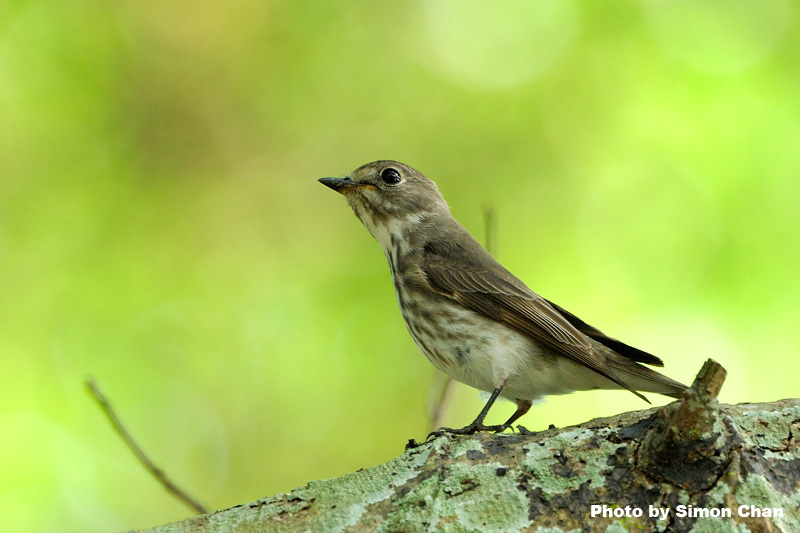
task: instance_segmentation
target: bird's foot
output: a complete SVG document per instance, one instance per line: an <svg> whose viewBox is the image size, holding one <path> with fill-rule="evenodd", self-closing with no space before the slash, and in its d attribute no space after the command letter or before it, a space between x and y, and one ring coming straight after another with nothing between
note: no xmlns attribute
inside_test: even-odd
<svg viewBox="0 0 800 533"><path fill-rule="evenodd" d="M486 425L474 421L474 422L462 428L452 428L442 427L437 430L430 433L426 439L426 442L430 440L447 434L456 435L469 435L474 434L480 431L492 431L498 433L505 431L509 427L507 424L493 425Z"/></svg>

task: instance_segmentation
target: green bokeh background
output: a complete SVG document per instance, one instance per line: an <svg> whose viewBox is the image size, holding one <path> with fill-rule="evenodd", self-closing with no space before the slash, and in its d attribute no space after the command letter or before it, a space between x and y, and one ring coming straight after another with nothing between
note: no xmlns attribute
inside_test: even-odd
<svg viewBox="0 0 800 533"><path fill-rule="evenodd" d="M721 398L727 402L758 402L798 396L800 213L800 11L791 0L742 1L602 2L560 0L483 3L452 0L330 3L311 1L45 1L0 2L0 506L7 531L110 531L153 526L191 515L142 471L83 389L84 377L95 376L143 447L180 484L214 509L229 506L383 462L401 453L407 438L423 438L429 429L425 405L435 371L416 350L402 323L384 256L338 195L316 183L317 177L343 175L366 161L388 158L406 161L436 180L458 219L483 240L482 204L490 201L498 215L497 257L538 292L615 336L663 357L668 375L688 383L710 356L730 370ZM531 430L570 424L646 406L627 392L592 392L548 399L520 421ZM443 421L450 426L469 423L483 403L476 392L458 384ZM490 419L503 420L514 408L503 403Z"/></svg>

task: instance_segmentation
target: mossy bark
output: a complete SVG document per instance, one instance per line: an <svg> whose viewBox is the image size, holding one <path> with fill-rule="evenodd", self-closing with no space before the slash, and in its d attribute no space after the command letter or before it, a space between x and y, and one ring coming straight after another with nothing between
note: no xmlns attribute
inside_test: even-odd
<svg viewBox="0 0 800 533"><path fill-rule="evenodd" d="M710 360L684 398L666 406L593 421L577 426L532 433L499 434L481 433L470 436L443 436L411 448L394 460L335 479L313 482L294 491L150 530L154 533L237 531L383 531L387 532L446 531L460 532L521 531L573 532L578 531L756 531L800 532L800 400L785 400L768 404L717 405L715 399L725 371ZM668 512L651 518L652 508Z"/></svg>

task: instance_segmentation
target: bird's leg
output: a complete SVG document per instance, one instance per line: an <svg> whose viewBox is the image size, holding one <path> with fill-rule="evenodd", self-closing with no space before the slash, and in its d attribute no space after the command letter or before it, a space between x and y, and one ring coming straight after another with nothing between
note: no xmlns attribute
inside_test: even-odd
<svg viewBox="0 0 800 533"><path fill-rule="evenodd" d="M517 410L512 415L502 426L504 430L512 426L512 424L516 421L522 416L528 412L532 405L532 403L530 400L516 399L517 406Z"/></svg>
<svg viewBox="0 0 800 533"><path fill-rule="evenodd" d="M428 441L432 437L437 437L447 433L463 435L473 434L479 431L493 431L500 432L507 428L509 424L486 426L483 422L489 410L504 388L504 384L494 390L486 404L473 422L467 426L457 429L442 427L428 435ZM512 422L526 411L522 411L519 415L515 414L509 421ZM521 410L518 407L518 412Z"/></svg>

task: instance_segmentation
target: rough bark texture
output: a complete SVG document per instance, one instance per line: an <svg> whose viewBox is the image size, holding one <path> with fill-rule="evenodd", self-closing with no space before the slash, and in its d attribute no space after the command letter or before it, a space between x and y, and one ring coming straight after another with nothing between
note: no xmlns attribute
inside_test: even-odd
<svg viewBox="0 0 800 533"><path fill-rule="evenodd" d="M582 425L533 433L444 436L411 448L394 460L332 480L316 481L294 491L151 530L159 533L229 531L454 531L533 531L560 532L593 531L800 532L800 400L785 400L769 404L717 405L715 399L726 373L719 365L709 360L684 398L667 406L592 421ZM709 514L730 508L730 517L692 516L691 511ZM669 510L666 518L649 517L650 506ZM591 516L593 505L606 505L606 515ZM773 516L752 517L753 507ZM678 516L682 505L688 516ZM643 516L631 516L639 508Z"/></svg>

